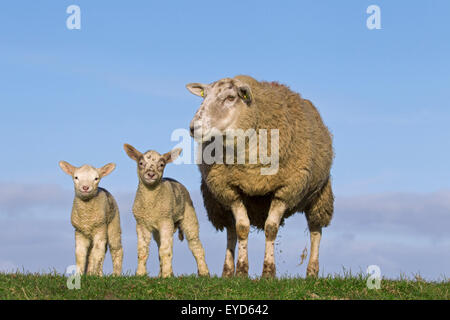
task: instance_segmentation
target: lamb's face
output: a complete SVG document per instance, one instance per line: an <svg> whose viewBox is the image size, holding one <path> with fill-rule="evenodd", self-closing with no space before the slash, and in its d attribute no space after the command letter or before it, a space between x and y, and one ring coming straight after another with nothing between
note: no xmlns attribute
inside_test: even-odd
<svg viewBox="0 0 450 320"><path fill-rule="evenodd" d="M95 168L89 165L84 165L81 167L76 169L73 174L73 178L75 190L76 195L81 198L90 198L97 193L98 187L100 180L100 176L99 171Z"/></svg>
<svg viewBox="0 0 450 320"><path fill-rule="evenodd" d="M124 144L124 149L129 157L136 161L138 170L138 175L141 182L145 185L150 187L155 186L161 181L166 164L171 162L175 160L179 155L183 149L177 148L162 155L157 152L153 150L148 151L144 154L140 152L132 146L128 144Z"/></svg>
<svg viewBox="0 0 450 320"><path fill-rule="evenodd" d="M208 85L196 83L186 85L187 89L194 94L203 97L204 99L200 107L196 113L190 124L191 135L198 141L208 141L214 135L224 135L228 129L238 129L237 125L241 112L250 106L252 100L250 87L237 79L225 78Z"/></svg>
<svg viewBox="0 0 450 320"><path fill-rule="evenodd" d="M163 174L166 164L166 159L156 151L150 150L140 156L137 162L138 166L138 174L140 178L143 183L149 186L155 185L159 183L163 176Z"/></svg>
<svg viewBox="0 0 450 320"><path fill-rule="evenodd" d="M59 164L63 171L72 176L74 184L75 192L76 196L84 200L87 200L93 197L97 194L99 182L100 182L101 178L107 175L112 172L115 168L115 164L110 163L100 168L95 168L89 165L84 165L78 168L73 166L65 161L61 161Z"/></svg>

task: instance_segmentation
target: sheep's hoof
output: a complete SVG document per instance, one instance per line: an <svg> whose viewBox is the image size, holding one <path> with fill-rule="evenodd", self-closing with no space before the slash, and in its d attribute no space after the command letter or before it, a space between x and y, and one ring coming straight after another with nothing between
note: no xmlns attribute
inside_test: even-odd
<svg viewBox="0 0 450 320"><path fill-rule="evenodd" d="M232 268L226 264L224 264L222 275L222 277L229 278L234 276L234 271L235 273L234 267L234 263L232 267Z"/></svg>
<svg viewBox="0 0 450 320"><path fill-rule="evenodd" d="M276 274L276 268L274 263L268 263L264 262L262 276L264 278L274 278Z"/></svg>
<svg viewBox="0 0 450 320"><path fill-rule="evenodd" d="M208 272L198 272L198 276L201 277L210 277L210 273Z"/></svg>
<svg viewBox="0 0 450 320"><path fill-rule="evenodd" d="M316 278L318 277L319 267L318 262L310 262L308 265L307 270L307 274L306 272L307 277Z"/></svg>
<svg viewBox="0 0 450 320"><path fill-rule="evenodd" d="M242 263L238 261L236 269L236 276L244 277L248 277L248 263Z"/></svg>

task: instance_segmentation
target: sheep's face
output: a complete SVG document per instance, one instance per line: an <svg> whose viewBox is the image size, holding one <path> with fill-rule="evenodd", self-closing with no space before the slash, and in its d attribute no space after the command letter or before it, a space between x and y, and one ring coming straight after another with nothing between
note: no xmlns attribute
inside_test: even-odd
<svg viewBox="0 0 450 320"><path fill-rule="evenodd" d="M238 129L239 115L247 108L249 108L252 102L252 96L250 88L248 85L236 79L226 78L210 84L190 83L185 86L193 94L203 97L204 99L200 107L196 113L190 124L191 136L200 142L208 141L214 135L225 135L227 130L234 129Z"/></svg>
<svg viewBox="0 0 450 320"><path fill-rule="evenodd" d="M137 162L137 166L138 174L140 181L145 185L149 187L155 186L161 182L166 164L171 162L175 160L179 155L183 149L177 148L169 152L162 155L157 152L152 150L142 153L137 150L132 146L128 144L124 144L124 148L129 157Z"/></svg>
<svg viewBox="0 0 450 320"><path fill-rule="evenodd" d="M76 196L84 200L88 200L96 195L98 190L98 186L101 178L107 175L113 171L116 165L112 163L106 165L101 168L95 168L89 165L84 165L78 168L73 166L65 161L61 161L60 166L64 172L72 176L74 184L75 192Z"/></svg>

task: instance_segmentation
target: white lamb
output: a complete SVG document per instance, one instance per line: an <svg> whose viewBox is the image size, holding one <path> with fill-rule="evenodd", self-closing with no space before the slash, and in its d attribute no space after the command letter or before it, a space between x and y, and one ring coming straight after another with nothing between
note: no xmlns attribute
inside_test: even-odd
<svg viewBox="0 0 450 320"><path fill-rule="evenodd" d="M75 248L77 273L103 276L103 264L107 248L109 245L113 263L113 275L120 275L122 271L123 250L121 240L121 232L119 212L117 204L113 197L107 190L98 187L100 179L112 172L115 168L115 164L111 163L97 169L89 165L84 165L78 168L64 161L60 161L59 164L63 171L72 177L74 182L75 194L72 210L71 221L75 229Z"/></svg>
<svg viewBox="0 0 450 320"><path fill-rule="evenodd" d="M169 178L163 178L163 174L166 164L172 162L179 156L181 149L176 149L162 155L152 150L142 153L126 143L124 148L129 157L137 162L137 167L139 183L133 208L133 212L136 219L136 227L138 239L138 265L136 275L147 275L146 266L151 236L155 239L159 250L160 272L160 277L168 277L173 275L172 267L173 235L178 228L180 240L186 235L189 247L197 262L199 276L209 276L209 271L205 259L205 254L199 238L199 227L197 217L188 191L181 183Z"/></svg>

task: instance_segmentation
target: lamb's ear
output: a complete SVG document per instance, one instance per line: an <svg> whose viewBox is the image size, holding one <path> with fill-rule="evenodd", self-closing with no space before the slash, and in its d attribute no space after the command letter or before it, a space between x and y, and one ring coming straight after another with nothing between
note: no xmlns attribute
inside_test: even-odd
<svg viewBox="0 0 450 320"><path fill-rule="evenodd" d="M113 163L109 163L98 169L98 170L100 177L101 178L102 178L109 174L115 169L116 165Z"/></svg>
<svg viewBox="0 0 450 320"><path fill-rule="evenodd" d="M76 168L72 165L65 161L61 161L60 160L59 165L64 172L71 176L73 176L73 174Z"/></svg>
<svg viewBox="0 0 450 320"><path fill-rule="evenodd" d="M252 103L252 94L251 90L249 86L245 84L243 84L238 87L238 93L239 97L241 97L246 104L249 105Z"/></svg>
<svg viewBox="0 0 450 320"><path fill-rule="evenodd" d="M190 83L186 85L186 87L189 91L195 95L203 97L205 96L205 88L209 85L197 83Z"/></svg>
<svg viewBox="0 0 450 320"><path fill-rule="evenodd" d="M142 156L142 153L140 152L132 146L128 144L124 144L124 149L128 156L132 159L136 161Z"/></svg>
<svg viewBox="0 0 450 320"><path fill-rule="evenodd" d="M163 157L165 159L166 163L168 163L172 162L176 160L180 154L182 150L181 148L176 148L171 151L167 153L164 154Z"/></svg>

